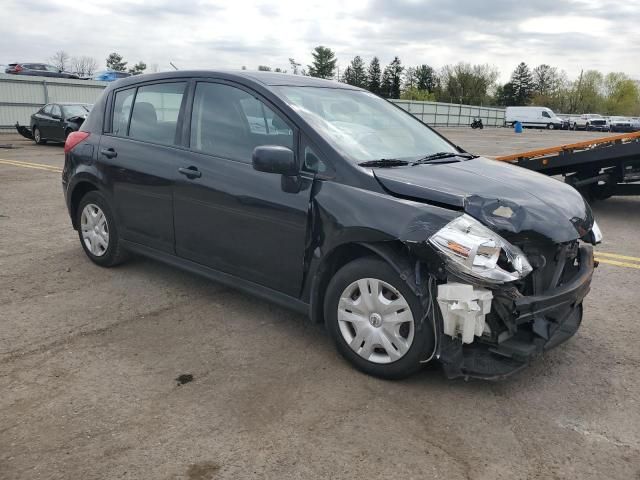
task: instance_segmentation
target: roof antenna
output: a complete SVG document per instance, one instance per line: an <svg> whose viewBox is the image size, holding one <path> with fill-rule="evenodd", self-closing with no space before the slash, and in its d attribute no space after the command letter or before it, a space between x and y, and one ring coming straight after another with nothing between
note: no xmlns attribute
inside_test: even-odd
<svg viewBox="0 0 640 480"><path fill-rule="evenodd" d="M179 70L172 62L169 62L169 63L176 71Z"/></svg>

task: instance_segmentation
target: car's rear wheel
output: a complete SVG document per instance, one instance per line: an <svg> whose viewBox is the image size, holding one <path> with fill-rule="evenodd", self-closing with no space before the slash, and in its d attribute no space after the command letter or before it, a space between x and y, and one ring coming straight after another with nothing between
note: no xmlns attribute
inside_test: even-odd
<svg viewBox="0 0 640 480"><path fill-rule="evenodd" d="M99 191L91 191L84 196L77 209L77 220L78 232L81 244L87 256L95 263L101 266L108 267L114 266L125 260L127 255L120 242L115 218L109 205L104 196Z"/></svg>
<svg viewBox="0 0 640 480"><path fill-rule="evenodd" d="M393 269L384 261L371 257L356 259L342 268L334 275L327 288L324 309L328 328L340 353L358 369L368 374L389 379L405 378L420 369L420 359L431 354L435 340L431 320L424 318L424 309L419 299Z"/></svg>
<svg viewBox="0 0 640 480"><path fill-rule="evenodd" d="M38 127L34 127L33 130L33 136L35 143L41 145L46 143L46 141L42 136L40 129Z"/></svg>

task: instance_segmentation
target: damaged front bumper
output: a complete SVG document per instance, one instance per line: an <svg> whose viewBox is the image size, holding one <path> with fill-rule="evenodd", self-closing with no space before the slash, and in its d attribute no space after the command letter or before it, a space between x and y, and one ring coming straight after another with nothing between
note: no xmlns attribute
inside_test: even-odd
<svg viewBox="0 0 640 480"><path fill-rule="evenodd" d="M33 140L33 135L32 131L28 127L20 125L19 122L16 122L15 126L18 133L25 138L32 140Z"/></svg>
<svg viewBox="0 0 640 480"><path fill-rule="evenodd" d="M569 280L540 294L526 296L513 294L514 289L495 290L493 295L502 296L503 301L492 304L492 312L499 309L502 318L508 317L507 328L502 335L490 339L485 335L480 336L472 343L465 343L460 339L441 333L438 351L439 357L448 378L469 377L488 379L499 379L510 375L524 368L536 357L546 350L553 348L567 340L577 332L582 320L582 301L589 291L594 269L593 246L585 244L579 246L576 258L578 269ZM510 298L505 302L505 291Z"/></svg>

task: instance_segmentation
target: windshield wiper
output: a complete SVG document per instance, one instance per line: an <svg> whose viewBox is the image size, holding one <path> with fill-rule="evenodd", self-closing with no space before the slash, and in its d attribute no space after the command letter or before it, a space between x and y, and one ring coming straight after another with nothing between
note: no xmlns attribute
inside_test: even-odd
<svg viewBox="0 0 640 480"><path fill-rule="evenodd" d="M477 156L468 153L456 152L439 152L432 154L428 155L412 163L412 165L422 164L429 163L450 163L455 160L450 159L457 158L470 159L477 158Z"/></svg>
<svg viewBox="0 0 640 480"><path fill-rule="evenodd" d="M409 162L404 160L390 158L386 159L382 158L384 159L366 161L358 164L359 166L368 167L378 167L383 168L399 166L405 166L409 165Z"/></svg>

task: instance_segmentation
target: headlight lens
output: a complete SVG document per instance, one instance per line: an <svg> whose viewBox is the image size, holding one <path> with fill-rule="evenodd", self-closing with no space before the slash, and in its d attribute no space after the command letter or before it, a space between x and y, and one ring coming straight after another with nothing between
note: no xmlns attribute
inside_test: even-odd
<svg viewBox="0 0 640 480"><path fill-rule="evenodd" d="M446 256L448 268L458 275L468 275L487 282L499 284L516 280L523 278L531 272L532 268L525 255L518 247L514 246L467 214L463 214L452 221L429 238L429 243Z"/></svg>

